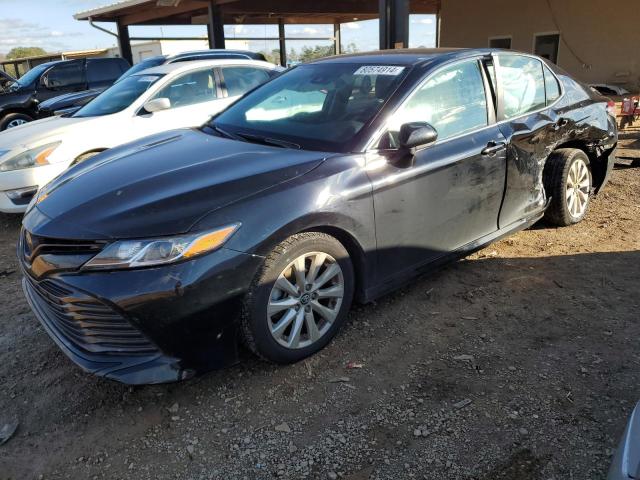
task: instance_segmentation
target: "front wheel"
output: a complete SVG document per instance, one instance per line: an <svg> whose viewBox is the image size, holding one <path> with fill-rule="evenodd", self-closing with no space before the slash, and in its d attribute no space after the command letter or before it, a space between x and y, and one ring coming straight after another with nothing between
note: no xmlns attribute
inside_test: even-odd
<svg viewBox="0 0 640 480"><path fill-rule="evenodd" d="M590 201L592 186L592 179L589 160L588 156L581 150L575 149L558 149L551 154L545 166L543 176L544 184L547 195L552 198L544 217L551 223L560 226L567 226L580 222L586 215Z"/></svg>
<svg viewBox="0 0 640 480"><path fill-rule="evenodd" d="M25 114L19 113L14 113L4 116L0 121L0 131L4 131L4 130L17 127L25 124L29 122L33 121L33 118Z"/></svg>
<svg viewBox="0 0 640 480"><path fill-rule="evenodd" d="M314 354L328 344L335 335L346 318L352 301L354 289L354 276L352 263L346 250L341 243L329 235L317 232L307 232L291 236L274 248L256 277L244 301L242 317L242 326L245 342L252 351L264 359L278 363L293 363Z"/></svg>

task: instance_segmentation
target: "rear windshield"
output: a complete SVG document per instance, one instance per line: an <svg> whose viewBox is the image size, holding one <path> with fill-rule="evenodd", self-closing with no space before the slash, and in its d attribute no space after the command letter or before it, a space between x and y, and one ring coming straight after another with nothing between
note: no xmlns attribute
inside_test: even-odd
<svg viewBox="0 0 640 480"><path fill-rule="evenodd" d="M161 56L146 59L135 65L131 67L122 74L116 81L116 83L122 80L143 70L161 65L165 63L165 58Z"/></svg>
<svg viewBox="0 0 640 480"><path fill-rule="evenodd" d="M73 115L75 117L91 117L102 116L116 113L121 111L128 107L137 99L149 88L160 79L162 75L142 75L131 76L115 84L106 90L86 105Z"/></svg>

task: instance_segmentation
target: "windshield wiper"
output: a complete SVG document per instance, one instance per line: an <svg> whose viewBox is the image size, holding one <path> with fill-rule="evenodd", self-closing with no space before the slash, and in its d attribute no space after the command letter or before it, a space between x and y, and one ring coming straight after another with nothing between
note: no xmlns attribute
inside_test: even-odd
<svg viewBox="0 0 640 480"><path fill-rule="evenodd" d="M256 135L242 133L244 134L237 134L238 136L243 138L248 141L255 143L258 143L266 145L270 145L279 147L284 148L297 149L301 149L301 146L298 144L284 140L267 137Z"/></svg>
<svg viewBox="0 0 640 480"><path fill-rule="evenodd" d="M206 127L212 129L220 135L227 138L239 141L255 143L280 147L282 148L301 149L300 145L293 142L251 134L241 133L243 134L229 132L210 122Z"/></svg>
<svg viewBox="0 0 640 480"><path fill-rule="evenodd" d="M207 126L207 127L212 129L216 132L224 137L231 139L240 141L244 141L245 140L241 137L235 134L233 134L219 127L212 123L208 125Z"/></svg>

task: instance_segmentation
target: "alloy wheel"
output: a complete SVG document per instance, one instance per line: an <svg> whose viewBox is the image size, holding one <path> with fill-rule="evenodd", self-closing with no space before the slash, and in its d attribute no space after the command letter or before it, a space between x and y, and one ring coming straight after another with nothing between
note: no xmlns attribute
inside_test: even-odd
<svg viewBox="0 0 640 480"><path fill-rule="evenodd" d="M590 188L591 188L588 168L585 162L580 159L576 159L572 164L568 173L566 187L566 199L568 211L572 217L579 218L585 213L589 199Z"/></svg>
<svg viewBox="0 0 640 480"><path fill-rule="evenodd" d="M282 271L272 288L267 309L267 319L271 335L282 346L292 349L300 349L312 345L327 333L340 311L344 295L345 282L342 268L331 255L321 252L310 252L299 256Z"/></svg>
<svg viewBox="0 0 640 480"><path fill-rule="evenodd" d="M26 120L22 119L14 119L8 123L6 127L7 129L16 127L28 123Z"/></svg>

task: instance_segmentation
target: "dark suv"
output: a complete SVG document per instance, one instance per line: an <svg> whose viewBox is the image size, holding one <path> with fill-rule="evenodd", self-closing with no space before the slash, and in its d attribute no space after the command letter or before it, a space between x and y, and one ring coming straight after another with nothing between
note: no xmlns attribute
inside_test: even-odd
<svg viewBox="0 0 640 480"><path fill-rule="evenodd" d="M233 50L217 49L215 50L205 50L184 52L173 55L161 55L147 58L134 65L121 76L118 81L143 70L165 64L196 60L223 59L252 59L266 61L264 54L241 50ZM103 91L106 87L83 92L64 95L53 98L40 104L38 111L38 118L43 118L51 116L55 114L71 114L92 100Z"/></svg>
<svg viewBox="0 0 640 480"><path fill-rule="evenodd" d="M10 84L8 88L0 93L0 131L17 126L33 120L37 117L37 107L40 102L65 93L85 91L89 89L104 89L113 84L129 67L128 62L121 58L91 58L50 62L39 65L31 69L21 78Z"/></svg>

